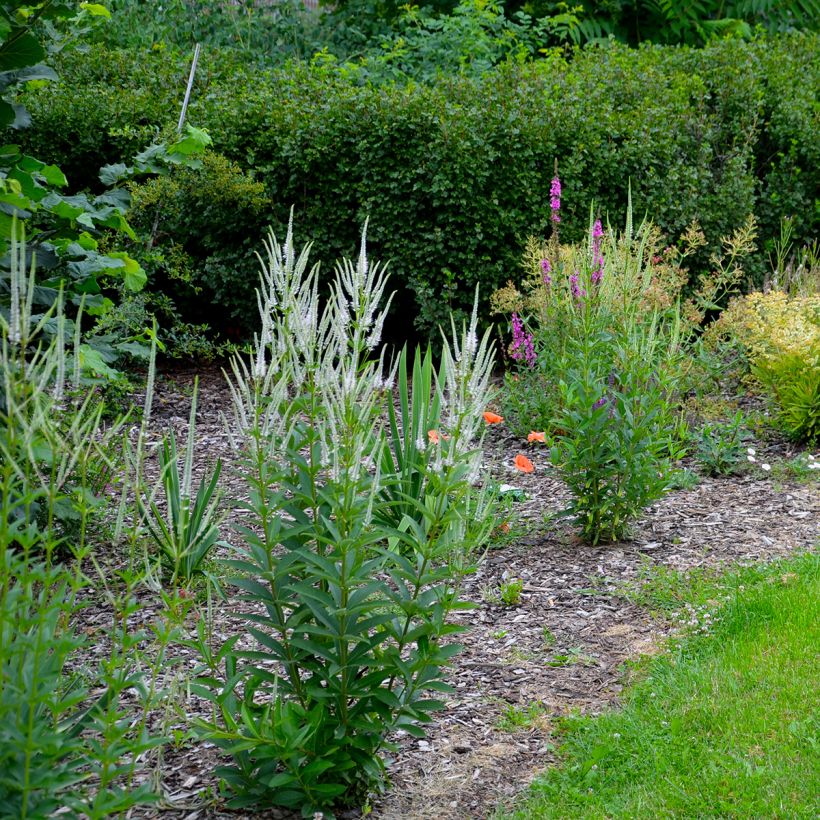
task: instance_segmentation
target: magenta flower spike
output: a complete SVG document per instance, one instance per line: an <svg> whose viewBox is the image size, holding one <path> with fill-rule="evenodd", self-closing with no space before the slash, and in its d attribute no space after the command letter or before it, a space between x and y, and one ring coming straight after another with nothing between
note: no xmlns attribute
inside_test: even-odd
<svg viewBox="0 0 820 820"><path fill-rule="evenodd" d="M513 338L510 352L513 359L519 361L523 361L530 367L534 367L536 362L536 355L534 349L534 339L533 335L525 330L523 323L517 313L512 313L512 328Z"/></svg>
<svg viewBox="0 0 820 820"><path fill-rule="evenodd" d="M603 231L600 219L597 219L594 223L592 230L592 253L593 257L591 277L591 282L596 285L600 284L603 274L603 256L601 252L601 239L603 236Z"/></svg>
<svg viewBox="0 0 820 820"><path fill-rule="evenodd" d="M552 270L550 260L545 258L541 260L542 277L544 284L548 289L551 285L552 282L551 273Z"/></svg>
<svg viewBox="0 0 820 820"><path fill-rule="evenodd" d="M560 223L561 219L560 215L561 199L561 185L560 178L556 175L552 180L550 190L550 196L551 218L554 223Z"/></svg>

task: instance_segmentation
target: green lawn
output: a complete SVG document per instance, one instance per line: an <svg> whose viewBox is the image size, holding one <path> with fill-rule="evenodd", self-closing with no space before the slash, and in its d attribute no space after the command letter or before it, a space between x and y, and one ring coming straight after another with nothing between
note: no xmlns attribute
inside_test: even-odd
<svg viewBox="0 0 820 820"><path fill-rule="evenodd" d="M820 812L820 748L817 738L819 704L818 657L820 646L820 562L816 553L764 568L744 570L721 582L703 580L696 599L708 594L707 584L714 584L714 599L728 599L714 615L715 625L709 632L684 639L678 649L648 662L642 680L627 691L622 709L594 718L573 718L564 723L562 766L547 771L517 806L513 816L520 818L652 818L669 817L816 818Z"/></svg>

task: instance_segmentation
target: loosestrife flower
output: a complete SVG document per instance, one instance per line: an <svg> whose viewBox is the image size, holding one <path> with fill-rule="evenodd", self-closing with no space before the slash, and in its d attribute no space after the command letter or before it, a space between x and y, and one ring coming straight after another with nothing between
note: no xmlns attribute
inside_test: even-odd
<svg viewBox="0 0 820 820"><path fill-rule="evenodd" d="M490 411L487 411L482 414L484 419L487 424L496 424L501 423L505 420L503 417L497 414Z"/></svg>
<svg viewBox="0 0 820 820"><path fill-rule="evenodd" d="M525 331L523 323L517 313L512 313L512 328L513 338L511 348L511 354L512 358L518 361L525 361L529 367L534 367L536 362L536 357L534 349L534 339L531 333Z"/></svg>
<svg viewBox="0 0 820 820"><path fill-rule="evenodd" d="M602 223L598 218L593 225L592 234L592 250L593 258L591 278L592 283L596 285L600 284L603 274L603 256L601 252L601 239L603 235Z"/></svg>
<svg viewBox="0 0 820 820"><path fill-rule="evenodd" d="M608 401L608 397L604 395L600 398L592 405L592 409L598 409L604 406Z"/></svg>
<svg viewBox="0 0 820 820"><path fill-rule="evenodd" d="M524 454L517 454L514 460L514 465L517 470L526 473L533 473L535 468L533 464Z"/></svg>
<svg viewBox="0 0 820 820"><path fill-rule="evenodd" d="M550 190L550 197L551 219L556 224L560 223L561 219L560 215L561 197L561 185L560 178L556 175L552 180Z"/></svg>
<svg viewBox="0 0 820 820"><path fill-rule="evenodd" d="M551 272L552 270L550 261L546 258L541 260L542 277L545 287L549 288L552 283Z"/></svg>

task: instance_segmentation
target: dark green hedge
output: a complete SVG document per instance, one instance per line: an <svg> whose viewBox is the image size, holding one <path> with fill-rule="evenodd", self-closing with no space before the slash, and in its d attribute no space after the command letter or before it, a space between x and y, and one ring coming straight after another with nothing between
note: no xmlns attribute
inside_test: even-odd
<svg viewBox="0 0 820 820"><path fill-rule="evenodd" d="M526 234L548 229L549 181L557 158L564 187L564 233L577 239L586 225L591 200L620 223L630 183L637 214L646 212L673 236L697 217L714 244L753 211L760 219L762 244L777 235L781 215L794 215L798 237L816 236L818 226L820 38L812 34L753 42L722 41L703 49L649 47L633 50L618 46L580 51L568 62L556 56L535 64L502 67L478 82L455 78L433 86L371 87L332 71L300 66L263 76L232 63L228 54L205 55L189 117L212 134L215 149L263 182L271 206L265 216L280 231L293 204L300 238L315 240L315 256L327 264L354 250L362 221L369 215L372 256L391 260L395 286L402 288L397 317L415 316L418 328L426 331L442 320L448 307L465 308L478 281L485 296L515 273ZM32 152L62 164L76 186L94 185L92 170L138 149L151 129L174 124L184 85L185 61L168 54L129 55L100 52L77 57L63 66L63 83L33 93L29 102L35 125L26 137ZM220 304L240 320L252 312L253 259L233 281L222 266L218 289ZM203 244L182 224L176 240L195 248ZM236 245L258 238L260 219L252 220ZM207 257L196 275L209 287ZM754 265L761 276L765 257L763 250ZM225 223L235 224L235 214L225 212Z"/></svg>

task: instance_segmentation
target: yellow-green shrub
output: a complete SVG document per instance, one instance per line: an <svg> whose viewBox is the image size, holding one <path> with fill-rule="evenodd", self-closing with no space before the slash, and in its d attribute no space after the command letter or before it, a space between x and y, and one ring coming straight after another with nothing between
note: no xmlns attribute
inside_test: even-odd
<svg viewBox="0 0 820 820"><path fill-rule="evenodd" d="M766 293L757 292L733 301L709 331L711 340L728 339L740 344L749 361L751 376L776 403L779 421L789 437L812 444L820 440L820 295L791 297L782 291L773 290Z"/></svg>

